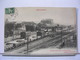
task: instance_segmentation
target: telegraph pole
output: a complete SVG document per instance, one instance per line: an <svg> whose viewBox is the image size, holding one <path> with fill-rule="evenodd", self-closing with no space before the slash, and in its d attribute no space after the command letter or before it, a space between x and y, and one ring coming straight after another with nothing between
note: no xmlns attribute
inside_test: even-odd
<svg viewBox="0 0 80 60"><path fill-rule="evenodd" d="M31 33L28 31L27 35L26 33L27 37L27 55L29 52L29 37Z"/></svg>
<svg viewBox="0 0 80 60"><path fill-rule="evenodd" d="M61 26L61 41L62 39L62 32L63 28Z"/></svg>
<svg viewBox="0 0 80 60"><path fill-rule="evenodd" d="M27 41L27 55L28 53L28 46L29 40L28 42L29 38L28 36Z"/></svg>

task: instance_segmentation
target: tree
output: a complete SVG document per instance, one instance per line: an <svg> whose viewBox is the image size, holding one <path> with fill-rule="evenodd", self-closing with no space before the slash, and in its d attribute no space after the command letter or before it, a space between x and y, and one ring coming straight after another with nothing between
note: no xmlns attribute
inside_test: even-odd
<svg viewBox="0 0 80 60"><path fill-rule="evenodd" d="M15 23L9 23L11 22L5 24L5 37L12 36L13 34L14 27Z"/></svg>

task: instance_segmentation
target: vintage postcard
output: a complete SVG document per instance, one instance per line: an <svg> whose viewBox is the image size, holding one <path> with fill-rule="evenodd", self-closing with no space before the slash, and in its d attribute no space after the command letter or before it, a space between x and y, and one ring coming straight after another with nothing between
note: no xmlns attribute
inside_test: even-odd
<svg viewBox="0 0 80 60"><path fill-rule="evenodd" d="M36 56L41 55L75 55L77 52L77 34L76 13L76 8L67 8L45 7L12 7L10 8L5 8L5 16L4 20L5 18L4 25L5 23L4 28L4 55L38 55Z"/></svg>

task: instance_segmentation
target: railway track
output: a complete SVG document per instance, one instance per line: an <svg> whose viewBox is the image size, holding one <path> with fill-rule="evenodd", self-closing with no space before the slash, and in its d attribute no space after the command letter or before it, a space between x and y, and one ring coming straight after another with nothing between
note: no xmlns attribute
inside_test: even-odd
<svg viewBox="0 0 80 60"><path fill-rule="evenodd" d="M46 47L55 46L59 44L59 43L62 44L60 43L64 41L60 41L63 39L63 40L67 38L73 34L74 33L69 33L71 34L64 35L63 38L60 38L60 36L54 38L54 40L52 39L39 44L32 46L34 45L29 46L28 50L29 49L28 51L33 51L37 49L46 48Z"/></svg>
<svg viewBox="0 0 80 60"><path fill-rule="evenodd" d="M34 51L32 50L43 48L51 46L55 46L59 43L61 42L61 36L60 32L59 34L57 33L54 34L56 35L52 38L49 38L53 36L50 36L49 37L47 36L43 38L42 37L42 41L41 39L37 40L35 40L31 42L28 43L29 45L28 51L29 50L30 51ZM28 44L27 43L25 44L19 47L9 50L10 51L12 51L18 48L24 47L26 45ZM65 37L66 39L66 35L71 35L73 33L69 33L65 34L62 35L64 39ZM27 50L27 46L26 46L26 50Z"/></svg>
<svg viewBox="0 0 80 60"><path fill-rule="evenodd" d="M7 50L4 52L11 51L12 51L25 46L27 43L30 44L34 43L34 45L36 41L37 43L36 44L40 42L46 41L47 38L49 41L50 37L47 37L50 35L46 35L48 36L45 36L41 38L28 42L17 47L14 47L13 49L13 47L8 50ZM58 35L59 34L60 36L60 33L55 33L53 34ZM42 39L44 40L41 40Z"/></svg>

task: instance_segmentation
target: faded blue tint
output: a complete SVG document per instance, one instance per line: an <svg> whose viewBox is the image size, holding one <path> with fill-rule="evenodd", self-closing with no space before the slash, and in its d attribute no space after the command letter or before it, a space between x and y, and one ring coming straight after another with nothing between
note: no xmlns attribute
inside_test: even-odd
<svg viewBox="0 0 80 60"><path fill-rule="evenodd" d="M4 8L13 7L76 7L77 9L77 17L78 31L78 42L79 46L78 44L79 49L78 50L80 54L80 0L0 0L0 53L3 53L4 51ZM64 56L62 57L63 56L55 57L23 57L19 56L21 57L15 56L1 56L0 54L0 60L80 60L80 55L72 56Z"/></svg>

